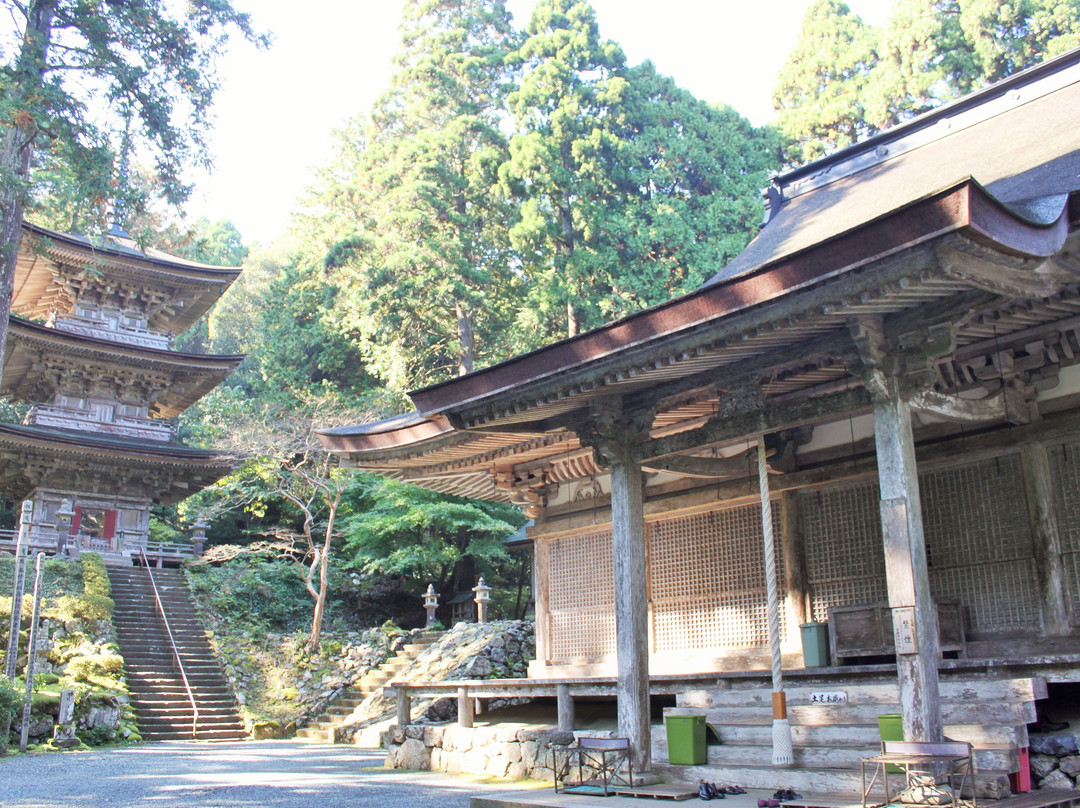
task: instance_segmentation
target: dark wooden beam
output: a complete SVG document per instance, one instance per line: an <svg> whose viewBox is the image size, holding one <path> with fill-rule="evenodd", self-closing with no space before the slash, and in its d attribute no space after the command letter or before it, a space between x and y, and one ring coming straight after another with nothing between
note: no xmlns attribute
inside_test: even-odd
<svg viewBox="0 0 1080 808"><path fill-rule="evenodd" d="M859 387L783 406L771 406L728 415L712 421L697 429L662 438L645 441L635 447L637 454L646 461L718 443L792 428L869 409L871 405L869 392Z"/></svg>

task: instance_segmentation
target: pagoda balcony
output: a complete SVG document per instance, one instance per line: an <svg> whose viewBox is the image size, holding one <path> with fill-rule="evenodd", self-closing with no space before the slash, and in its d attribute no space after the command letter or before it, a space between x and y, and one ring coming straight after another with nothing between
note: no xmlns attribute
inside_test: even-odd
<svg viewBox="0 0 1080 808"><path fill-rule="evenodd" d="M56 317L52 324L56 329L91 337L142 347L165 350L170 350L173 340L172 335L118 322L113 319L97 318L69 314Z"/></svg>
<svg viewBox="0 0 1080 808"><path fill-rule="evenodd" d="M112 421L104 421L91 409L68 408L51 405L38 404L32 407L24 420L24 424L66 429L70 429L149 440L170 441L174 439L176 434L176 424L173 420L141 418L119 415L114 415Z"/></svg>

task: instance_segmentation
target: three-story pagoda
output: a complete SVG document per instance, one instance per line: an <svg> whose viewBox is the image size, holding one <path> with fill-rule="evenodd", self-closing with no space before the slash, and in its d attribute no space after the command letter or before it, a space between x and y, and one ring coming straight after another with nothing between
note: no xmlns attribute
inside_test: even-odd
<svg viewBox="0 0 1080 808"><path fill-rule="evenodd" d="M187 447L176 441L175 417L224 380L240 363L244 356L215 356L172 351L173 338L196 322L238 277L239 269L198 264L151 250L141 250L120 230L99 241L24 224L15 281L0 394L32 405L22 424L0 424L0 494L33 502L32 542L37 546L58 542L111 554L136 555L147 546L151 505L174 503L213 483L231 468L230 458L215 451ZM69 536L57 537L57 513L67 499L75 509Z"/></svg>

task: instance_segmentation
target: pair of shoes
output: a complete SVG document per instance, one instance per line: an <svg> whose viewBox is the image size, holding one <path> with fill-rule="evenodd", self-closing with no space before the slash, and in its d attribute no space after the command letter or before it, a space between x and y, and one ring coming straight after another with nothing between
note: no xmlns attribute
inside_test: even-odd
<svg viewBox="0 0 1080 808"><path fill-rule="evenodd" d="M736 785L727 785L722 788L723 793L729 795L736 795L743 794L747 793L746 790Z"/></svg>
<svg viewBox="0 0 1080 808"><path fill-rule="evenodd" d="M767 799L759 798L757 801L758 808L779 808L780 804L779 800L775 799Z"/></svg>
<svg viewBox="0 0 1080 808"><path fill-rule="evenodd" d="M699 798L703 800L724 799L726 795L725 789L713 783L709 783L704 781L700 781L698 792Z"/></svg>
<svg viewBox="0 0 1080 808"><path fill-rule="evenodd" d="M802 795L789 788L784 788L776 791L773 796L773 799L780 802L784 802L793 800L802 799Z"/></svg>

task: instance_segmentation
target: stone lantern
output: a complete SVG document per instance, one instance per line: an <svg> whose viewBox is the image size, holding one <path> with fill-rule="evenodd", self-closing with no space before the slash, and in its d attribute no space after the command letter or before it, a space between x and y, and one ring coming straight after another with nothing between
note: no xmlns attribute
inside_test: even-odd
<svg viewBox="0 0 1080 808"><path fill-rule="evenodd" d="M75 513L71 499L63 499L60 507L56 514L57 548L56 552L57 556L63 556L67 551L67 543L70 536L72 522L75 515Z"/></svg>
<svg viewBox="0 0 1080 808"><path fill-rule="evenodd" d="M490 600L491 587L486 585L483 577L480 577L477 586L473 588L475 595L475 601L477 605L477 622L482 624L487 622L487 611Z"/></svg>
<svg viewBox="0 0 1080 808"><path fill-rule="evenodd" d="M433 584L429 584L427 589L423 596L424 607L427 613L426 628L429 629L434 625L436 617L435 616L436 610L439 604L438 595L434 589Z"/></svg>
<svg viewBox="0 0 1080 808"><path fill-rule="evenodd" d="M193 553L195 557L201 557L203 553L205 544L207 538L206 533L210 526L205 520L205 513L200 513L196 521L192 526L192 532Z"/></svg>

